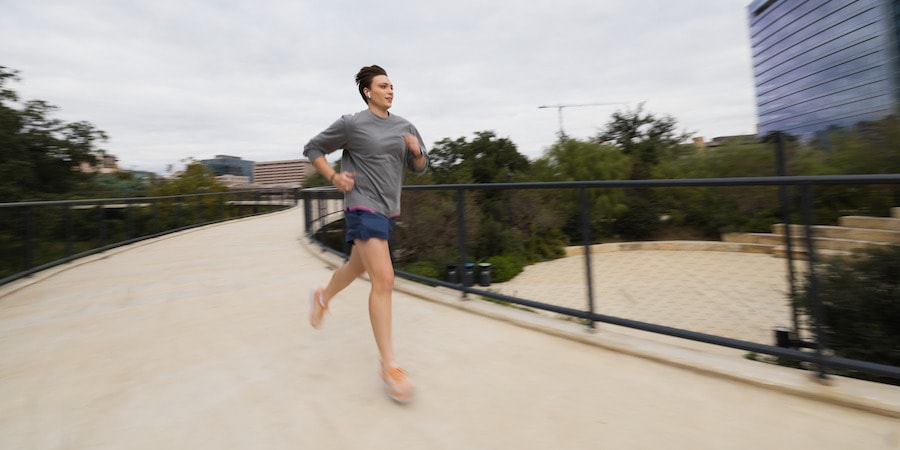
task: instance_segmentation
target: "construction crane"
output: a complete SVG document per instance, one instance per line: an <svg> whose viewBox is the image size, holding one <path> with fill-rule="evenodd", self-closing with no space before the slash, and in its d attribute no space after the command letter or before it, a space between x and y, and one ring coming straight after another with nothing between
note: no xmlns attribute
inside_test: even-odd
<svg viewBox="0 0 900 450"><path fill-rule="evenodd" d="M561 138L566 136L564 132L563 123L563 116L562 112L563 108L582 107L593 106L614 105L623 104L626 102L601 102L597 103L573 104L544 105L538 107L539 109L550 108L556 108L558 111L558 117L560 130L559 131L559 135Z"/></svg>

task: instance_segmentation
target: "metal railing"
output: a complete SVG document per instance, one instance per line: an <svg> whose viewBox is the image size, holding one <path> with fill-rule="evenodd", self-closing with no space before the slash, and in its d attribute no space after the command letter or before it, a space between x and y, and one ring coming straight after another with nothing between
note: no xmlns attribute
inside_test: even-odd
<svg viewBox="0 0 900 450"><path fill-rule="evenodd" d="M0 285L79 258L143 240L203 225L285 209L297 205L299 189L262 189L255 190L154 197L113 198L80 200L0 203L0 251L2 258L0 269Z"/></svg>
<svg viewBox="0 0 900 450"><path fill-rule="evenodd" d="M404 186L404 197L410 192L439 191L455 193L456 211L455 225L458 238L458 267L463 268L468 261L466 195L474 192L493 191L518 192L540 190L559 190L572 191L576 194L580 216L586 290L585 307L581 309L558 305L546 299L528 299L477 288L460 277L454 282L419 275L396 269L397 276L431 285L459 290L464 298L468 294L584 320L590 329L599 322L792 360L814 364L820 376L824 377L831 368L847 369L900 380L900 367L838 357L827 354L822 328L825 321L819 296L816 269L818 254L813 237L813 210L815 187L839 185L900 185L900 174L884 175L812 176L787 176L731 178L523 183L428 185ZM782 220L789 230L792 217L799 217L805 234L801 241L792 243L791 232L784 233L785 245L788 250L785 255L790 298L794 298L797 281L793 248L804 248L808 262L806 295L812 306L811 339L796 339L786 345L772 345L605 314L595 310L595 292L592 271L591 248L593 242L591 209L587 196L594 190L656 189L678 189L694 187L725 189L760 186L777 187L779 195L773 195L773 204L781 203ZM300 192L304 203L307 236L322 243L328 223L334 221L340 213L341 194L331 187L306 189ZM347 250L334 245L329 248L323 244L324 249L346 256ZM798 333L797 312L793 308L791 321ZM410 211L404 205L404 216L414 216L420 212L414 209ZM790 189L794 194L794 202L788 201Z"/></svg>

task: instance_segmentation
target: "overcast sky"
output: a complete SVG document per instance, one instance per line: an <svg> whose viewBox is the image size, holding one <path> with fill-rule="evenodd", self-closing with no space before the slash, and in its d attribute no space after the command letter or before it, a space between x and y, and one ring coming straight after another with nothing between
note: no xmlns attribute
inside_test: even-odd
<svg viewBox="0 0 900 450"><path fill-rule="evenodd" d="M475 132L489 130L514 142L522 154L536 159L555 141L559 128L559 109L538 109L540 105L623 104L573 107L561 110L566 134L580 139L595 135L617 109L634 108L643 101L648 112L673 116L684 130L706 137L756 133L756 119L746 9L751 0L515 0L394 1L230 0L0 0L0 65L20 71L21 82L11 85L25 100L41 99L61 108L56 117L66 121L88 121L111 137L99 146L118 157L121 169L163 171L170 163L180 169L183 158L207 159L222 153L256 161L297 159L305 142L343 114L359 111L365 107L355 88L354 75L363 65L378 64L386 69L396 89L392 112L413 121L428 145L445 138L473 137Z"/></svg>

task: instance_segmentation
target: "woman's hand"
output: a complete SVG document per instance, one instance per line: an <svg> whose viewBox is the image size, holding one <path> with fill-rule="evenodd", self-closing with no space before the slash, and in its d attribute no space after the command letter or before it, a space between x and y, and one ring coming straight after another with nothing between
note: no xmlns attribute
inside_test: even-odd
<svg viewBox="0 0 900 450"><path fill-rule="evenodd" d="M332 179L332 183L339 191L344 192L349 192L353 189L355 182L354 178L356 173L352 172L339 172L334 175Z"/></svg>
<svg viewBox="0 0 900 450"><path fill-rule="evenodd" d="M421 150L418 139L414 135L410 134L404 134L402 137L407 147L413 154L417 158L422 155Z"/></svg>

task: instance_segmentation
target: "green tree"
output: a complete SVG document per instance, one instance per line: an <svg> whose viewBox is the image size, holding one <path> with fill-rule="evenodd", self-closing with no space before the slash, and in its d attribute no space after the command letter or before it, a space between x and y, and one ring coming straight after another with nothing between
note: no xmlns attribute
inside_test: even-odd
<svg viewBox="0 0 900 450"><path fill-rule="evenodd" d="M541 207L534 193L494 190L464 192L464 214L466 225L467 255L474 260L484 260L493 256L505 255L524 262L559 257L566 240L559 231L560 219ZM486 183L525 181L529 175L531 163L510 140L498 137L491 131L476 132L472 142L463 137L456 139L447 138L437 142L429 152L431 164L430 174L422 177L408 177L407 182L419 184ZM458 257L457 214L456 191L409 191L403 195L403 214L397 235L403 251L401 256L410 260L429 259L440 265L455 261Z"/></svg>
<svg viewBox="0 0 900 450"><path fill-rule="evenodd" d="M632 168L631 179L650 179L652 168L663 158L672 154L680 153L683 148L683 143L691 137L691 133L677 131L677 121L670 115L657 116L648 112L644 112L644 107L641 103L635 110L616 111L601 133L596 136L595 140L600 143L604 143L614 146L632 159Z"/></svg>
<svg viewBox="0 0 900 450"><path fill-rule="evenodd" d="M660 189L654 195L659 211L669 217L668 227L686 227L696 231L706 238L718 238L722 232L735 231L768 232L772 224L780 220L778 188L770 186L752 186L736 188L708 187L688 187ZM655 167L653 172L655 178L666 179L743 177L772 176L776 174L775 155L771 144L736 139L726 141L720 146L693 149L675 158L666 158Z"/></svg>
<svg viewBox="0 0 900 450"><path fill-rule="evenodd" d="M429 153L431 180L438 184L459 183L493 183L510 181L514 177L529 170L530 162L509 139L496 137L493 131L475 132L475 138L469 142L464 136L454 140L446 138L436 143ZM517 226L512 224L507 201L508 197L504 192L496 190L488 190L466 193L466 203L476 205L477 214L469 210L466 217L468 233L476 233L472 247L472 257L481 258L509 251L508 240L499 236L500 230ZM433 201L437 201L442 205L449 203L451 207L435 207L436 211L454 211L455 198L444 196L432 196Z"/></svg>
<svg viewBox="0 0 900 450"><path fill-rule="evenodd" d="M836 129L827 135L824 142L815 142L819 174L881 174L900 173L900 118L892 116L877 121L863 122L849 129ZM871 186L830 186L817 190L817 213L827 220L833 220L839 215L846 212L886 215L890 208L900 204L900 187L892 185L873 185Z"/></svg>
<svg viewBox="0 0 900 450"><path fill-rule="evenodd" d="M184 170L174 174L167 179L157 181L148 191L149 196L158 197L174 196L157 203L159 221L162 229L177 228L206 221L211 217L235 215L235 210L239 210L240 206L232 204L226 207L225 198L220 196L193 195L228 191L228 188L216 180L215 175L211 169L192 158L187 158L181 161L185 164Z"/></svg>
<svg viewBox="0 0 900 450"><path fill-rule="evenodd" d="M82 163L95 164L98 151L97 144L107 140L107 134L85 121L67 123L52 117L58 108L44 101L34 100L26 102L17 109L19 97L7 84L12 81L19 81L18 71L0 66L0 201L17 201L65 194L91 178L77 169Z"/></svg>
<svg viewBox="0 0 900 450"><path fill-rule="evenodd" d="M470 142L463 137L453 140L446 138L436 143L429 153L434 181L439 184L454 183L489 183L504 182L510 179L513 174L527 172L531 162L519 152L515 144L507 138L497 138L493 131L475 132L475 138Z"/></svg>
<svg viewBox="0 0 900 450"><path fill-rule="evenodd" d="M534 180L540 182L563 181L626 180L630 173L630 159L615 147L571 139L563 138L546 151L543 157L534 162L532 173ZM610 234L609 223L627 211L622 191L618 189L592 189L587 192L587 198L591 213L592 233L595 237ZM542 191L535 194L545 197L534 203L542 208L554 210L556 215L566 218L564 228L567 235L579 243L582 237L581 217L578 193L570 191Z"/></svg>
<svg viewBox="0 0 900 450"><path fill-rule="evenodd" d="M822 139L813 143L817 147L825 152L828 165L833 168L832 172L836 174L877 174L900 173L900 117L892 116L875 121L861 122L852 128L846 129L835 128Z"/></svg>
<svg viewBox="0 0 900 450"><path fill-rule="evenodd" d="M643 103L633 110L616 111L601 133L595 137L596 141L613 146L629 157L631 162L630 179L639 180L652 178L654 168L663 160L676 158L685 153L688 148L682 143L691 137L690 133L677 131L677 121L670 115L659 116L644 111ZM635 188L625 190L624 204L627 209L612 224L612 231L626 239L643 239L649 237L659 229L661 210L654 190L647 188Z"/></svg>
<svg viewBox="0 0 900 450"><path fill-rule="evenodd" d="M219 182L212 170L193 158L187 158L181 161L186 165L183 171L170 179L163 180L152 187L150 191L150 196L167 196L217 192L224 192L229 189Z"/></svg>
<svg viewBox="0 0 900 450"><path fill-rule="evenodd" d="M133 172L127 171L118 171L120 172L96 174L93 180L93 189L102 196L107 197L125 196L130 197L136 197L145 195L148 188L156 179L155 175L150 175L145 178Z"/></svg>

